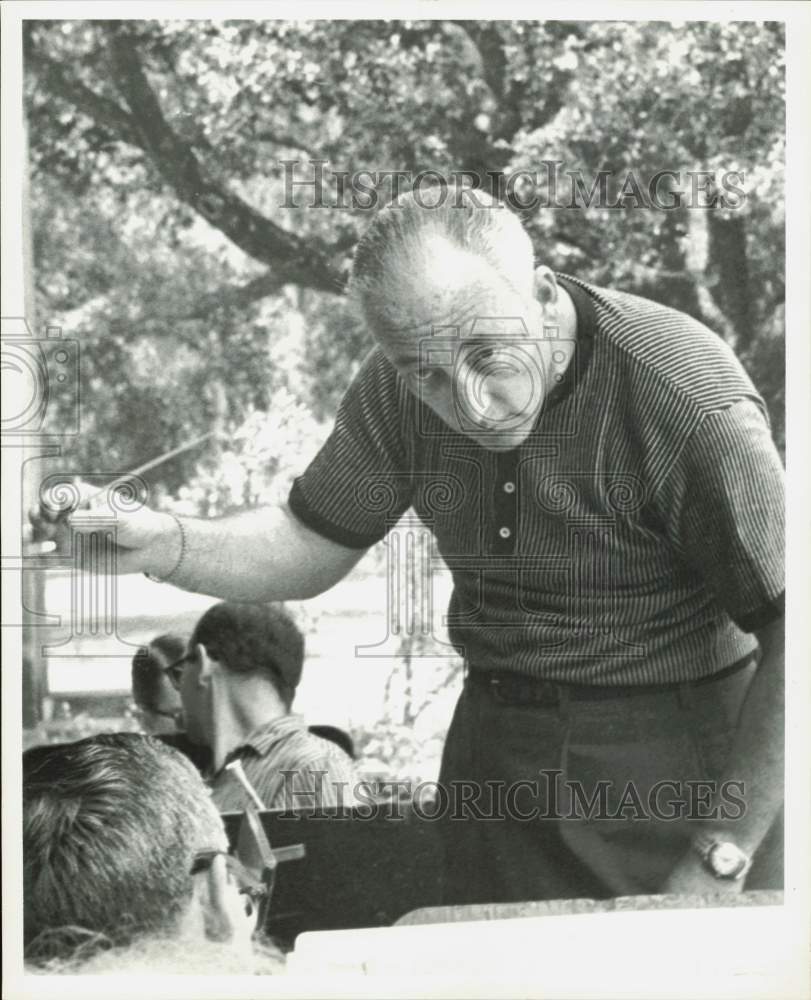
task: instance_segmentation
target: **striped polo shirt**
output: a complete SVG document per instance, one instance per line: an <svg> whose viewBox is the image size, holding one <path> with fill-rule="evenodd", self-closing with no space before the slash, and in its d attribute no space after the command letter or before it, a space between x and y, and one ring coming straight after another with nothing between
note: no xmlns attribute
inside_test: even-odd
<svg viewBox="0 0 811 1000"><path fill-rule="evenodd" d="M383 538L410 506L433 537L431 566L443 562L452 574L454 586L445 623L451 640L473 669L507 670L555 681L594 685L625 685L679 682L711 675L751 653L757 643L751 633L782 614L784 538L782 465L770 434L765 405L730 349L716 334L685 314L628 294L602 289L560 274L577 312L576 349L562 382L547 396L531 434L521 446L506 453L491 452L449 427L415 397L379 349L372 350L343 399L330 437L290 492L290 509L307 526L342 545L365 548Z"/></svg>
<svg viewBox="0 0 811 1000"><path fill-rule="evenodd" d="M291 714L276 719L257 728L227 757L225 764L239 758L246 776L267 809L301 809L344 805L350 807L355 803L354 793L358 779L352 759L337 745L310 732L301 718ZM244 810L251 802L243 786L232 772L223 767L209 782L214 803L221 813Z"/></svg>

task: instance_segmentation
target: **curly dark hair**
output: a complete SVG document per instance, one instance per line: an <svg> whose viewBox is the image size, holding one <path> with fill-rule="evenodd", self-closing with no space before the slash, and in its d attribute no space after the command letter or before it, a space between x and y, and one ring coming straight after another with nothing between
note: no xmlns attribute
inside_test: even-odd
<svg viewBox="0 0 811 1000"><path fill-rule="evenodd" d="M196 625L190 641L192 647L199 643L204 646L209 656L223 664L228 670L242 674L262 672L271 680L288 710L301 677L304 657L304 638L288 613L280 605L222 602L208 609Z"/></svg>

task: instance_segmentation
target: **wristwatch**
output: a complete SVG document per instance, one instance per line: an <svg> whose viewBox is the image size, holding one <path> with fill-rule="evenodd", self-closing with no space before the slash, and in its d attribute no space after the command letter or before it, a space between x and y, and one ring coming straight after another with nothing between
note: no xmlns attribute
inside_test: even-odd
<svg viewBox="0 0 811 1000"><path fill-rule="evenodd" d="M716 878L726 880L740 880L746 875L752 863L752 859L740 848L733 842L727 839L721 834L709 832L696 835L692 842L693 849L701 856L705 868Z"/></svg>

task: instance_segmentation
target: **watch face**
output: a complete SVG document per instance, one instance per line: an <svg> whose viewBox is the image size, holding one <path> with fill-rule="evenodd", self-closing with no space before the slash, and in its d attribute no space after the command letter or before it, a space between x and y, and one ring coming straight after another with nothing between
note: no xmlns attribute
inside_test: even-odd
<svg viewBox="0 0 811 1000"><path fill-rule="evenodd" d="M747 859L745 855L735 844L728 842L721 842L714 845L709 856L709 861L712 869L717 876L723 878L733 878L745 867Z"/></svg>

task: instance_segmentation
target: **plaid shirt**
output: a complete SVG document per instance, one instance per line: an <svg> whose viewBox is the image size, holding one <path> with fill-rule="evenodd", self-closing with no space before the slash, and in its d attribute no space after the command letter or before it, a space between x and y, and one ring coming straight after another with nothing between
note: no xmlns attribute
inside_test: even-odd
<svg viewBox="0 0 811 1000"><path fill-rule="evenodd" d="M354 790L358 780L352 759L338 746L309 732L303 720L296 715L286 715L265 724L254 730L242 744L229 754L225 763L239 759L247 777L267 809L350 806L354 803ZM235 775L224 767L209 780L213 801L221 813L243 810L250 802L248 795Z"/></svg>

